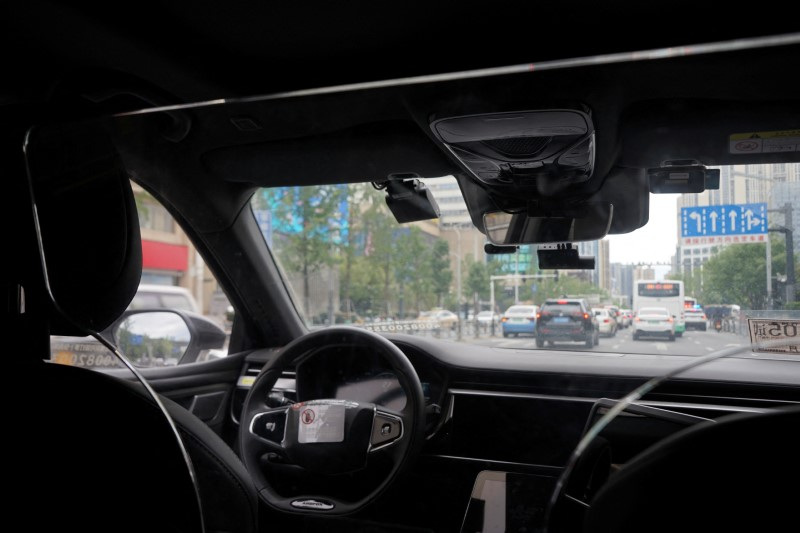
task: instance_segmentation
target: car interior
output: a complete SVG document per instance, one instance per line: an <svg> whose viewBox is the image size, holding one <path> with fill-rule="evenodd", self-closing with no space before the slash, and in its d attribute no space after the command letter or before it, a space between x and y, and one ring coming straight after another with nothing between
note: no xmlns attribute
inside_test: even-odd
<svg viewBox="0 0 800 533"><path fill-rule="evenodd" d="M800 163L800 32L790 17L761 13L724 25L713 8L679 1L660 14L640 5L588 6L430 6L426 12L378 13L374 8L229 5L200 9L185 1L117 6L69 6L38 0L2 6L5 75L0 81L0 168L6 193L5 337L11 340L3 396L8 407L10 522L35 530L264 532L269 531L539 531L543 532L746 531L789 529L796 520L791 487L800 473L800 369L797 355L759 354L748 344L692 356L593 352L549 344L530 351L350 326L311 327L274 247L266 241L250 204L259 189L370 184L400 224L437 217L439 209L418 180L453 175L488 254L504 253L521 243L560 244L540 249L539 265L559 269L595 267L570 244L633 232L649 223L651 194L712 191L715 166ZM50 336L93 336L125 362L111 332L128 309L142 275L141 234L131 181L160 201L187 234L236 310L224 357L165 367L80 368L51 361ZM732 147L745 132L776 132L791 140L784 150L745 152ZM580 341L591 347L600 342L590 304L583 304Z"/></svg>

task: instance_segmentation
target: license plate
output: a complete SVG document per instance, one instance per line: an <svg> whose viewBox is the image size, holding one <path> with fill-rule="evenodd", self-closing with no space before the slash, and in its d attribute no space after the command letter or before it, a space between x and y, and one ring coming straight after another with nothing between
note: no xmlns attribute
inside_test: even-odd
<svg viewBox="0 0 800 533"><path fill-rule="evenodd" d="M552 321L553 323L560 324L564 324L569 322L570 321L568 317L554 317Z"/></svg>
<svg viewBox="0 0 800 533"><path fill-rule="evenodd" d="M660 324L663 322L656 320L651 320L647 322L650 324Z"/></svg>

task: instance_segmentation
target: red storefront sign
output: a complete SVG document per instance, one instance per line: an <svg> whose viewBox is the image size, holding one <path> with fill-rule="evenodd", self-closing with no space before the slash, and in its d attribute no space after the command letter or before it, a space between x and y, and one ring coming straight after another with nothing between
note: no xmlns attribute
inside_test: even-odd
<svg viewBox="0 0 800 533"><path fill-rule="evenodd" d="M178 245L146 240L142 240L143 268L148 269L153 269L177 271L187 271L188 267L188 246L184 245Z"/></svg>

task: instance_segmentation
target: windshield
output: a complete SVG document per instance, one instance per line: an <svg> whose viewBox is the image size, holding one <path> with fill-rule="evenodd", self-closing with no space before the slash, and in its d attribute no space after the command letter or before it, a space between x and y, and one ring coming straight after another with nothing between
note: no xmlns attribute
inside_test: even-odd
<svg viewBox="0 0 800 533"><path fill-rule="evenodd" d="M537 335L557 349L607 352L702 355L723 347L740 346L750 343L748 319L797 316L793 278L787 271L787 236L795 235L800 216L793 207L800 198L800 164L722 166L720 189L694 194L650 195L650 216L647 225L627 235L610 235L603 240L577 243L580 254L597 258L594 270L540 270L535 245L521 246L515 254L485 255L485 236L473 226L457 180L450 176L424 180L440 207L440 218L399 225L387 207L384 192L366 183L259 189L250 203L265 239L281 267L299 312L311 329L333 324L350 324L383 332L401 332L505 348L537 350ZM537 326L537 320L517 322L511 315L537 316L581 311L580 300L616 318L618 328L598 343L585 343L580 335L591 335L587 328L570 331L557 322ZM673 320L662 338L637 317L647 314L670 316ZM478 321L492 311L506 320ZM706 317L707 323L698 324L694 311ZM632 318L614 309L630 309ZM722 326L714 328L718 316ZM694 319L687 329L687 317Z"/></svg>

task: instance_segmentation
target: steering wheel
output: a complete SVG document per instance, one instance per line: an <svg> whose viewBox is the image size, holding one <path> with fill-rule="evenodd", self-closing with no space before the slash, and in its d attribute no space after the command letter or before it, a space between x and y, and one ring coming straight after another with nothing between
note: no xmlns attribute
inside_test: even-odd
<svg viewBox="0 0 800 533"><path fill-rule="evenodd" d="M420 448L424 438L425 402L421 384L415 370L403 352L388 340L372 332L352 327L329 327L302 336L287 345L261 372L252 386L243 406L240 428L241 457L263 501L274 508L287 512L338 515L353 513L369 503L385 490ZM268 406L268 398L282 372L288 368L296 368L322 350L338 347L356 349L361 353L378 354L388 363L406 396L405 406L400 410L392 410L376 404L346 399L314 399L276 408ZM368 493L350 500L337 495L313 493L289 496L280 493L264 471L269 458L294 466L300 475L295 477L327 478L335 481L336 477L369 470L374 462L385 466ZM299 382L298 391L305 388Z"/></svg>

